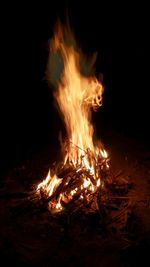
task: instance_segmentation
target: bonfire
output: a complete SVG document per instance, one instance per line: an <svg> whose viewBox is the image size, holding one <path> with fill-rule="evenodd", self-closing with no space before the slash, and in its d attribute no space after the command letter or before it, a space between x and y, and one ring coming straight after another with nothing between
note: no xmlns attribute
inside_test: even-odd
<svg viewBox="0 0 150 267"><path fill-rule="evenodd" d="M67 136L65 139L61 138L61 147L62 161L57 163L54 168L50 169L46 177L37 187L37 194L42 197L46 198L50 211L55 212L59 212L63 210L74 202L77 206L90 204L97 193L103 190L109 169L109 159L108 154L100 141L93 138L94 129L91 116L92 110L95 111L102 105L102 95L104 90L101 82L93 74L93 69L95 62L95 58L91 60L89 64L87 64L88 71L88 75L84 75L82 70L81 63L84 57L75 40L73 33L68 25L64 27L59 21L55 28L54 35L50 42L50 51L47 72L47 79L54 88L53 93L55 100L64 120ZM60 76L56 79L56 75L57 69L60 69Z"/></svg>

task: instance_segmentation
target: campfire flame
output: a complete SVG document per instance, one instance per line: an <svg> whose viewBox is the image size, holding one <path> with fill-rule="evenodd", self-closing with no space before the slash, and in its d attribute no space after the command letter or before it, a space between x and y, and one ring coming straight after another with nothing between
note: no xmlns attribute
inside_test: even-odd
<svg viewBox="0 0 150 267"><path fill-rule="evenodd" d="M63 69L57 83L57 87L54 91L54 97L63 116L66 128L67 136L67 141L62 142L62 152L64 160L60 170L67 170L67 175L60 174L56 173L52 175L49 169L46 179L38 185L37 192L44 192L49 199L49 206L51 210L62 210L64 207L63 203L69 203L75 196L79 196L80 200L88 199L88 196L97 191L98 188L102 185L101 176L101 169L109 169L108 160L108 155L99 142L94 145L93 138L94 129L91 120L91 116L92 108L95 112L102 103L103 86L97 79L95 76L84 76L81 72L81 61L82 53L77 47L73 34L70 29L70 27L63 28L61 24L58 22L54 36L50 44L50 61L51 59L51 55L57 55L57 56L63 64ZM52 81L52 73L48 70L48 79Z"/></svg>

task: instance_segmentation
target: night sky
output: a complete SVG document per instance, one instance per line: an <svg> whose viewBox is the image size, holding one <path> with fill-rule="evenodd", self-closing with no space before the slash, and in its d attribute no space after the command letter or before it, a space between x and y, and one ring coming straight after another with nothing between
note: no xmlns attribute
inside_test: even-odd
<svg viewBox="0 0 150 267"><path fill-rule="evenodd" d="M57 111L54 106L53 101L52 92L44 79L48 53L48 41L52 34L54 24L58 16L64 21L67 6L70 21L78 41L84 52L88 55L95 51L99 52L96 64L96 74L103 73L103 82L105 89L103 106L94 117L98 129L102 128L115 130L123 134L138 138L145 142L149 142L149 113L150 109L149 96L148 67L149 63L148 58L148 38L149 32L147 8L144 4L137 4L133 5L120 3L111 5L100 1L68 1L59 1L55 1L55 3L40 1L34 5L28 4L7 4L3 10L4 17L2 20L2 43L3 47L1 51L4 63L2 63L3 73L1 84L1 130L2 136L0 141L1 145L1 152L0 159L2 167L10 166L10 164L16 160L26 157L31 149L47 143L54 145L58 138L58 133L62 126L61 120Z"/></svg>

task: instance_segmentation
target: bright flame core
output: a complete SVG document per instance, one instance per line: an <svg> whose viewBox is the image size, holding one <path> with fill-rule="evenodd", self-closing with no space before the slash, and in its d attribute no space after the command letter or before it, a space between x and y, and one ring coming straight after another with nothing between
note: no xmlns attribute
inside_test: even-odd
<svg viewBox="0 0 150 267"><path fill-rule="evenodd" d="M58 87L54 92L54 96L61 112L63 116L67 132L68 142L62 145L62 149L64 157L64 166L68 164L75 167L78 174L83 168L88 172L89 177L82 177L83 181L82 185L69 191L69 198L73 197L79 190L87 190L93 193L101 184L99 174L97 171L97 167L99 164L99 159L102 159L108 166L108 157L107 152L103 149L101 145L94 145L93 140L93 127L91 121L91 109L96 110L102 103L103 85L97 80L95 76L90 76L86 77L81 74L80 60L81 52L77 52L75 40L69 27L67 28L62 28L61 24L59 23L56 31L50 45L51 50L50 53L50 61L51 59L51 55L57 55L58 58L63 60L63 70L60 77ZM57 175L51 176L49 172L45 180L37 186L38 191L42 189L50 196L53 194L62 181ZM55 209L62 210L61 202L66 196L66 192L60 194L56 202ZM51 72L47 72L48 79L52 81ZM83 195L81 194L80 198L82 199ZM94 177L91 181L90 177Z"/></svg>

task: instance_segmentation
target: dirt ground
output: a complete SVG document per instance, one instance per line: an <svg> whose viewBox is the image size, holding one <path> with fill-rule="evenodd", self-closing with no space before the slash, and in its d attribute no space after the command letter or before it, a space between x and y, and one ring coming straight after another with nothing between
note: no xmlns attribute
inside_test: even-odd
<svg viewBox="0 0 150 267"><path fill-rule="evenodd" d="M106 139L108 138L107 146L106 148L110 156L111 168L115 174L121 173L121 177L127 177L133 184L127 195L133 209L126 214L128 222L124 227L120 228L120 222L108 222L111 216L107 216L106 225L101 212L86 215L79 212L76 216L64 215L54 218L50 214L46 209L35 208L29 201L25 200L25 193L31 191L46 175L52 160L52 156L55 152L49 147L43 144L43 148L29 156L26 160L7 170L3 175L0 182L0 236L1 266L5 266L15 264L15 266L83 266L119 267L140 266L147 266L149 261L150 241L150 150L141 142L115 134L109 133ZM109 210L111 215L116 211Z"/></svg>

